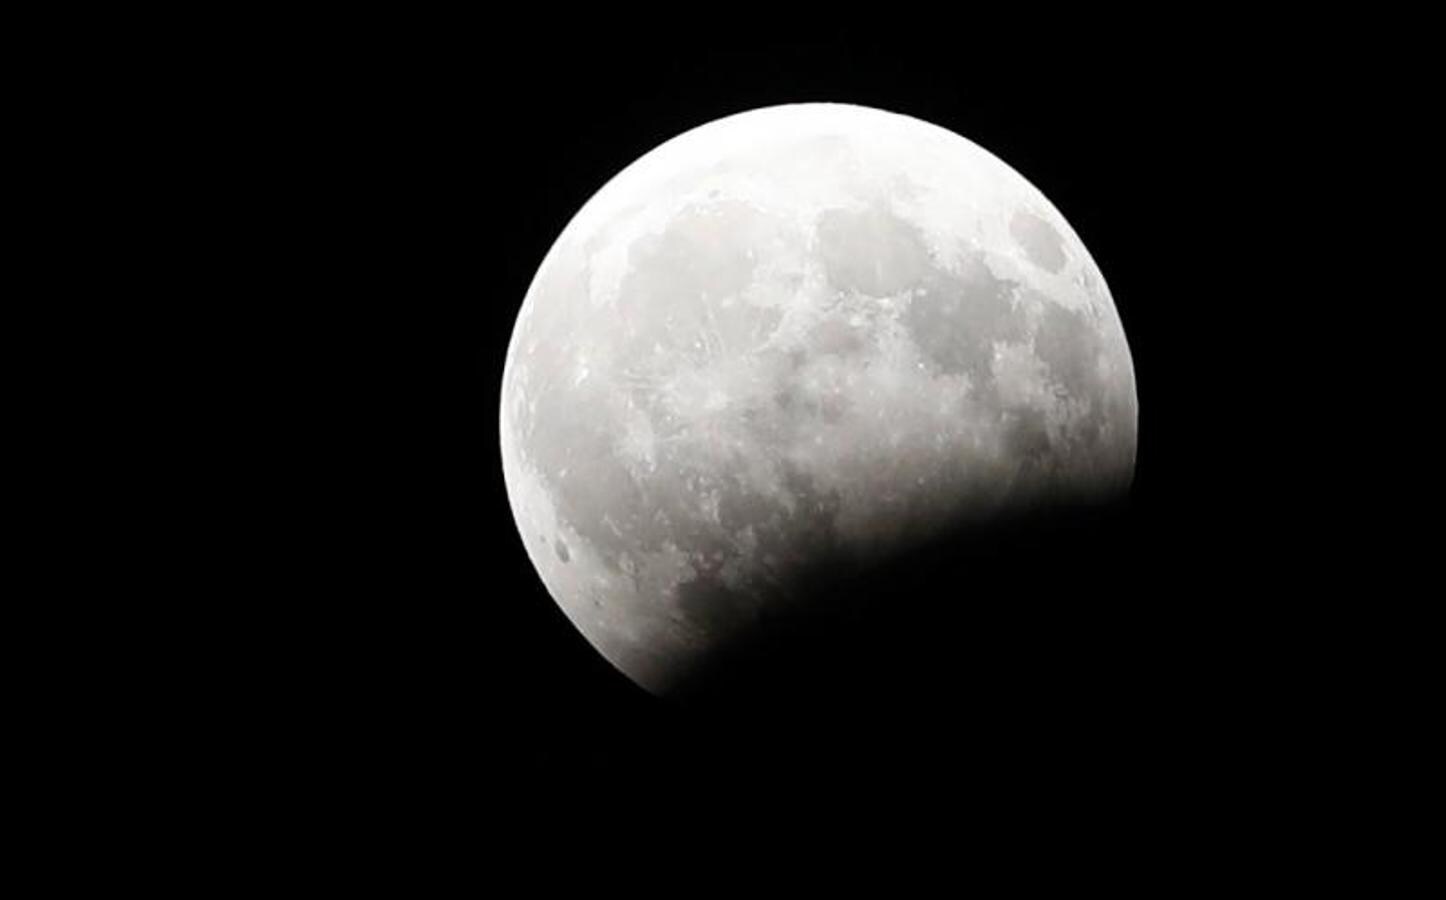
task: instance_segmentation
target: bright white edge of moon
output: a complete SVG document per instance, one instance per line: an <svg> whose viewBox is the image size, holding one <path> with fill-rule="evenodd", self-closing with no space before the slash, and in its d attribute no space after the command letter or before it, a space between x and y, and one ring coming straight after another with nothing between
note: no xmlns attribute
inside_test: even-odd
<svg viewBox="0 0 1446 900"><path fill-rule="evenodd" d="M1108 497L1128 489L1136 455L1137 407L1131 354L1106 283L1073 229L1037 189L996 157L954 133L911 117L850 105L801 103L741 113L698 127L653 149L617 175L583 206L550 249L528 291L511 338L503 380L499 435L509 500L530 558L555 601L601 654L640 684L659 694L731 636L808 589L795 576L823 559L868 560L962 522L976 523L1051 500Z"/></svg>

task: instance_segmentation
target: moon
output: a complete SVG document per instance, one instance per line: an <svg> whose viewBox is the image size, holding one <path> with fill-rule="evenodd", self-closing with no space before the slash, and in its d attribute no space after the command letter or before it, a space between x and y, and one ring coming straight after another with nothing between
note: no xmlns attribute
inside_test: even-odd
<svg viewBox="0 0 1446 900"><path fill-rule="evenodd" d="M748 111L703 125L657 146L610 180L574 215L541 263L517 316L503 373L499 437L508 498L526 551L551 596L593 647L649 692L666 696L726 647L796 609L828 603L814 587L825 570L877 564L961 526L980 527L1057 502L1109 500L1129 490L1136 457L1137 401L1131 354L1106 282L1076 233L1041 192L998 158L954 132L902 115L848 104L795 104Z"/></svg>

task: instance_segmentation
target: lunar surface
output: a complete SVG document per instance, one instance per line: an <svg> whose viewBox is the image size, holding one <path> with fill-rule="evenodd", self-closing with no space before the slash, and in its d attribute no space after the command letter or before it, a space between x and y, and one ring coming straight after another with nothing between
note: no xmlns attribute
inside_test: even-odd
<svg viewBox="0 0 1446 900"><path fill-rule="evenodd" d="M516 320L504 372L499 426L504 474L517 527L541 579L571 621L607 659L647 690L665 695L720 649L796 606L822 603L811 585L824 569L870 565L959 526L978 527L1055 501L1107 499L1128 490L1136 453L1137 405L1131 356L1106 282L1074 231L1042 194L1006 164L961 136L916 119L852 105L801 104L755 110L706 124L658 146L612 179L571 220L541 264Z"/></svg>

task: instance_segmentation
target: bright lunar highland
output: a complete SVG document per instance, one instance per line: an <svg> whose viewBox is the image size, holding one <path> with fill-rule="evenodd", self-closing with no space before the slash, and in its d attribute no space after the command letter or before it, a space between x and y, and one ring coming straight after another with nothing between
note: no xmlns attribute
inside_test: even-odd
<svg viewBox="0 0 1446 900"><path fill-rule="evenodd" d="M529 557L558 605L604 657L648 690L663 695L731 640L808 598L810 574L839 559L866 566L964 525L979 526L1059 501L1107 499L1128 490L1136 455L1137 405L1131 355L1106 282L1075 232L1044 196L1011 167L961 136L914 118L846 104L799 104L749 111L700 126L651 150L608 182L569 222L541 264L517 316L503 375L499 435L509 500Z"/></svg>

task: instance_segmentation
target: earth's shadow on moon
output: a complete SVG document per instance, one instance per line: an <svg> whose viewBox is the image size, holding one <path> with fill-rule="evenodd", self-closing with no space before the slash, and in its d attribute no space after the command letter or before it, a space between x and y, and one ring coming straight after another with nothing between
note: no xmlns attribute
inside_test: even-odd
<svg viewBox="0 0 1446 900"><path fill-rule="evenodd" d="M806 596L791 614L766 616L688 671L662 699L669 708L688 717L748 719L782 725L871 720L923 711L1020 722L1086 715L1094 717L1129 706L1142 697L1134 685L1144 659L1157 650L1146 636L1150 616L1131 577L1130 507L1128 498L1104 503L1057 504L979 525L958 527L928 543L866 568L844 558L823 558L796 577Z"/></svg>

